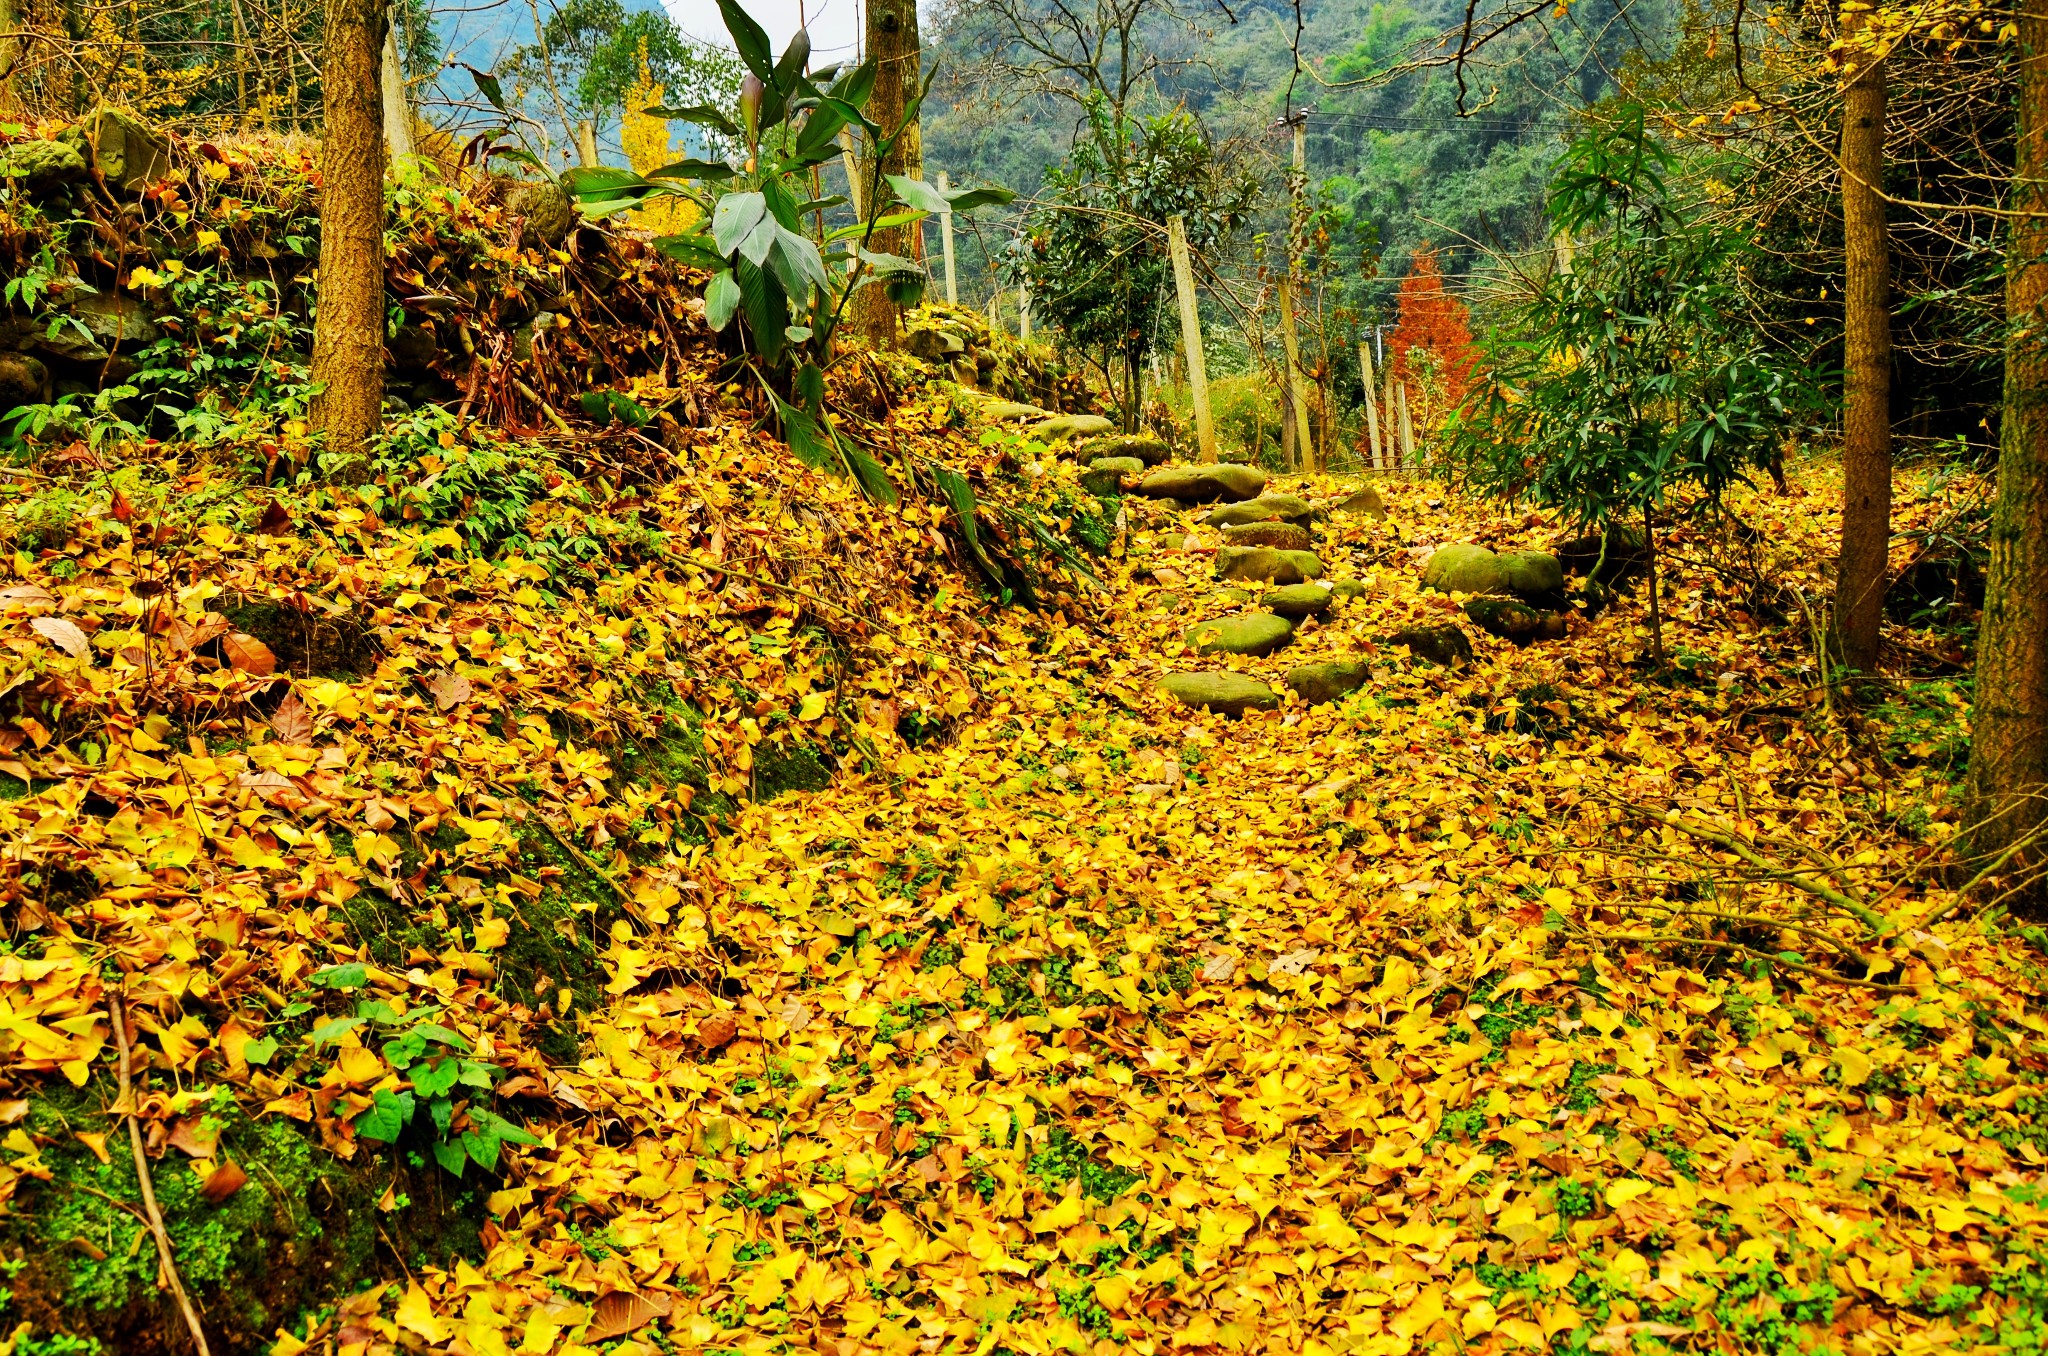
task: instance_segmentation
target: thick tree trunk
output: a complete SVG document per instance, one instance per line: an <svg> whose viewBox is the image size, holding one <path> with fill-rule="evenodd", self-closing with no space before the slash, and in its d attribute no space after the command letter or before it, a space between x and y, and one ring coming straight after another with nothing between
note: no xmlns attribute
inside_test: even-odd
<svg viewBox="0 0 2048 1356"><path fill-rule="evenodd" d="M2048 213L2048 0L2027 0L2020 15L2018 120L2011 206L2015 211L2007 255L2007 347L1998 482L1989 535L1989 559L1976 674L1971 777L1972 848L1988 859L2019 845L2048 819L2048 629L2048 403ZM2038 917L2048 914L2048 893L2038 888L2014 900L2015 909ZM2024 855L2038 865L2044 853L2037 846Z"/></svg>
<svg viewBox="0 0 2048 1356"><path fill-rule="evenodd" d="M327 0L323 51L324 133L318 162L322 177L320 253L316 283L316 318L310 376L321 389L312 404L312 425L325 433L328 452L350 458L360 475L366 440L379 428L383 391L384 321L383 180L385 164L379 70L387 15L384 0Z"/></svg>
<svg viewBox="0 0 2048 1356"><path fill-rule="evenodd" d="M866 15L867 53L877 64L877 76L866 114L886 135L894 132L921 85L921 55L916 0L869 0ZM855 296L849 312L854 329L879 348L896 344L900 309L887 295L882 283L863 287ZM911 122L883 158L880 173L922 177L921 135L917 122ZM876 231L869 246L872 251L912 258L920 253L913 241L913 233L921 240L921 226L909 226ZM887 183L876 175L871 150L860 162L864 193L873 185L873 198L868 204L870 215L878 217L894 211L898 205Z"/></svg>
<svg viewBox="0 0 2048 1356"><path fill-rule="evenodd" d="M1882 198L1886 95L1884 62L1872 60L1859 71L1845 93L1841 153L1845 257L1844 317L1845 331L1844 496L1834 613L1836 643L1842 663L1868 673L1876 668L1889 566L1891 478L1890 378L1891 342L1889 313L1891 273L1886 206ZM1864 21L1852 15L1850 33Z"/></svg>

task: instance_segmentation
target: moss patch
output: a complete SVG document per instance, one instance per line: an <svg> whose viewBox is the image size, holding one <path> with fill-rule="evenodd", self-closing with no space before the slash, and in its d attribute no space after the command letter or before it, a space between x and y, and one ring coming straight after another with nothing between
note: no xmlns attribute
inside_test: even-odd
<svg viewBox="0 0 2048 1356"><path fill-rule="evenodd" d="M352 1165L333 1160L297 1123L277 1117L252 1118L226 1096L209 1113L220 1131L217 1161L233 1161L247 1173L247 1183L218 1205L205 1200L193 1165L174 1149L150 1168L181 1275L204 1313L211 1343L218 1352L260 1352L304 1311L389 1271L393 1253L410 1268L478 1254L486 1183L458 1183L437 1168L368 1153ZM115 1202L140 1205L140 1192L123 1125L98 1109L114 1100L111 1086L43 1088L31 1097L25 1128L37 1141L51 1180L25 1183L10 1213L0 1220L0 1251L13 1271L0 1326L31 1320L42 1333L67 1333L124 1353L182 1352L190 1346L172 1302L156 1288L157 1257L142 1220ZM77 1135L104 1133L110 1161L103 1164ZM375 1208L388 1186L396 1208Z"/></svg>

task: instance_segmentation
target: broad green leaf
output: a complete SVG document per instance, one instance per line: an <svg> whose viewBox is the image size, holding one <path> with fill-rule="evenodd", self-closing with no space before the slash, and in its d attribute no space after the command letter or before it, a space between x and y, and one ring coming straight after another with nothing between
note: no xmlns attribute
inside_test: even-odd
<svg viewBox="0 0 2048 1356"><path fill-rule="evenodd" d="M498 1166L500 1141L496 1135L472 1130L464 1133L459 1140L463 1149L471 1160L487 1171L495 1172Z"/></svg>
<svg viewBox="0 0 2048 1356"><path fill-rule="evenodd" d="M742 299L741 290L731 271L726 269L713 277L705 292L706 322L714 332L722 331L731 320Z"/></svg>
<svg viewBox="0 0 2048 1356"><path fill-rule="evenodd" d="M710 105L692 105L681 107L651 106L643 111L647 116L688 122L716 130L734 142L744 141L741 130L729 114Z"/></svg>
<svg viewBox="0 0 2048 1356"><path fill-rule="evenodd" d="M353 962L325 967L308 976L307 983L318 987L347 990L361 987L367 983L367 966L360 962Z"/></svg>
<svg viewBox="0 0 2048 1356"><path fill-rule="evenodd" d="M919 209L882 215L874 221L873 230L881 231L926 220L930 214ZM847 226L837 228L828 233L827 240L831 242L861 238L871 229L864 221Z"/></svg>
<svg viewBox="0 0 2048 1356"><path fill-rule="evenodd" d="M727 194L719 200L712 219L712 235L719 252L728 257L738 250L742 242L753 232L767 212L767 205L762 195L756 192Z"/></svg>
<svg viewBox="0 0 2048 1356"><path fill-rule="evenodd" d="M655 248L677 262L715 272L726 267L726 258L714 249L710 239L700 231L684 234L658 237L654 242Z"/></svg>
<svg viewBox="0 0 2048 1356"><path fill-rule="evenodd" d="M251 1038L243 1044L242 1053L244 1060L251 1065L267 1065L279 1049L279 1042L273 1037Z"/></svg>
<svg viewBox="0 0 2048 1356"><path fill-rule="evenodd" d="M495 75L479 70L472 66L466 66L470 73L479 92L500 113L508 112L501 84Z"/></svg>
<svg viewBox="0 0 2048 1356"><path fill-rule="evenodd" d="M1015 191L995 186L982 186L973 188L949 190L946 195L954 213L964 213L983 206L1005 205L1017 197Z"/></svg>
<svg viewBox="0 0 2048 1356"><path fill-rule="evenodd" d="M363 1024L364 1018L344 1016L334 1018L323 1024L310 1033L307 1039L309 1043L317 1046L337 1041L345 1034Z"/></svg>
<svg viewBox="0 0 2048 1356"><path fill-rule="evenodd" d="M763 218L739 244L738 251L741 257L758 268L764 266L783 229L773 218Z"/></svg>
<svg viewBox="0 0 2048 1356"><path fill-rule="evenodd" d="M736 0L718 0L718 7L742 61L753 74L765 83L771 83L773 74L772 48L766 32Z"/></svg>
<svg viewBox="0 0 2048 1356"><path fill-rule="evenodd" d="M740 172L723 162L701 160L692 158L676 162L652 171L647 177L651 179L674 179L696 181L721 181L730 178Z"/></svg>
<svg viewBox="0 0 2048 1356"><path fill-rule="evenodd" d="M564 171L560 177L561 187L573 197L595 201L624 196L637 196L650 186L647 179L630 169L601 165L573 167Z"/></svg>
<svg viewBox="0 0 2048 1356"><path fill-rule="evenodd" d="M412 1116L415 1104L414 1095L408 1092L381 1091L376 1093L373 1106L362 1114L354 1123L358 1136L388 1142L396 1140Z"/></svg>
<svg viewBox="0 0 2048 1356"><path fill-rule="evenodd" d="M456 1084L459 1071L459 1060L444 1056L437 1060L419 1065L412 1070L410 1075L415 1091L425 1097L440 1097L451 1091Z"/></svg>
<svg viewBox="0 0 2048 1356"><path fill-rule="evenodd" d="M462 1175L469 1157L464 1144L459 1140L444 1140L436 1141L432 1147L434 1156L443 1168L458 1178Z"/></svg>
<svg viewBox="0 0 2048 1356"><path fill-rule="evenodd" d="M935 186L918 179L902 175L884 175L885 179L900 200L910 206L932 214L942 213L948 209L948 199Z"/></svg>
<svg viewBox="0 0 2048 1356"><path fill-rule="evenodd" d="M426 1040L418 1031L409 1031L384 1043L383 1054L384 1060L395 1069L403 1071L425 1054Z"/></svg>

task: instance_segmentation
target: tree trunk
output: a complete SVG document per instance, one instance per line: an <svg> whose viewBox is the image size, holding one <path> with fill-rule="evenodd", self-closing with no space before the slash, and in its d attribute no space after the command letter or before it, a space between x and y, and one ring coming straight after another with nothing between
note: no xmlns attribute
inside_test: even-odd
<svg viewBox="0 0 2048 1356"><path fill-rule="evenodd" d="M875 86L865 113L888 136L896 132L904 112L921 87L921 55L916 0L869 0L866 15L866 51L877 64ZM879 176L873 161L873 147L861 161L863 195L871 218L889 214L898 204L882 175L922 176L920 125L912 120L882 158ZM896 344L901 308L889 298L883 283L863 287L854 297L849 311L853 328L878 348ZM921 225L876 230L867 248L875 252L916 258L913 232L921 242Z"/></svg>
<svg viewBox="0 0 2048 1356"><path fill-rule="evenodd" d="M2048 820L2048 655L2048 458L2048 232L2048 0L2026 0L2019 19L2019 110L2010 205L2015 211L2007 255L2007 347L1998 482L1989 535L1989 559L1975 683L1971 769L1971 846L1986 859L2007 852ZM2048 913L2048 897L2038 888L2013 901L2015 910L2038 918ZM2038 848L2027 856L2037 864L2042 855Z"/></svg>
<svg viewBox="0 0 2048 1356"><path fill-rule="evenodd" d="M364 473L365 442L379 426L383 393L384 321L383 180L385 168L379 70L387 15L384 0L327 0L323 51L324 133L318 161L322 177L320 254L316 284L317 308L310 377L321 389L312 404L312 426L325 432L327 452L351 459L354 470L342 470L343 478Z"/></svg>
<svg viewBox="0 0 2048 1356"><path fill-rule="evenodd" d="M1652 633L1651 659L1654 664L1661 667L1665 658L1661 629L1661 605L1659 572L1657 566L1657 550L1652 509L1645 504L1645 547L1648 564L1647 584L1649 613Z"/></svg>
<svg viewBox="0 0 2048 1356"><path fill-rule="evenodd" d="M1891 486L1890 373L1890 255L1883 185L1886 88L1883 61L1871 61L1859 70L1845 93L1841 153L1845 256L1844 313L1845 337L1844 496L1834 612L1835 643L1842 662L1855 671L1870 672L1876 669L1888 573ZM1857 10L1848 21L1852 35L1866 21Z"/></svg>
<svg viewBox="0 0 2048 1356"><path fill-rule="evenodd" d="M1141 426L1142 376L1140 354L1135 350L1127 349L1124 356L1124 407L1122 413L1122 433L1135 434Z"/></svg>
<svg viewBox="0 0 2048 1356"><path fill-rule="evenodd" d="M13 115L18 107L14 85L15 70L19 63L23 47L19 40L8 35L21 27L23 5L17 0L0 0L0 115Z"/></svg>

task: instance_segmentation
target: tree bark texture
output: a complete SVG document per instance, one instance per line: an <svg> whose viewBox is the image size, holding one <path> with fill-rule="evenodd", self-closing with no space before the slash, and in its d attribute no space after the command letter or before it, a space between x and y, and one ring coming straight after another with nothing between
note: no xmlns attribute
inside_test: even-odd
<svg viewBox="0 0 2048 1356"><path fill-rule="evenodd" d="M1836 643L1842 663L1868 673L1876 669L1889 567L1891 464L1890 373L1892 350L1889 315L1891 272L1886 205L1882 199L1886 105L1885 63L1866 59L1845 92L1841 146L1842 196L1845 248L1844 320L1845 330L1844 495L1834 612ZM1853 34L1864 23L1859 10L1849 16L1848 31Z"/></svg>
<svg viewBox="0 0 2048 1356"><path fill-rule="evenodd" d="M12 115L18 107L15 91L15 72L23 54L23 46L19 40L8 35L21 27L24 6L17 0L0 0L0 114Z"/></svg>
<svg viewBox="0 0 2048 1356"><path fill-rule="evenodd" d="M2011 208L2015 210L2008 247L2006 365L1997 491L1991 518L1986 588L1976 672L1971 775L1972 847L1987 859L2011 849L2048 820L2048 624L2048 416L2048 0L2026 0L2019 17L2018 116ZM2013 906L2035 917L2048 916L2048 893L2037 887ZM2044 854L2038 846L2024 855L2037 866Z"/></svg>
<svg viewBox="0 0 2048 1356"><path fill-rule="evenodd" d="M921 85L921 53L916 0L869 0L866 12L866 51L877 62L877 75L866 115L887 134L893 133ZM901 308L888 297L885 285L877 283L861 288L849 308L854 329L878 348L896 344ZM910 123L882 159L880 174L922 177L921 135L917 122ZM860 162L863 195L873 186L873 201L867 203L871 216L888 215L898 205L886 181L876 174L872 147ZM913 225L875 231L868 249L911 259L917 255L912 232L921 240L921 226Z"/></svg>
<svg viewBox="0 0 2048 1356"><path fill-rule="evenodd" d="M323 51L324 129L319 158L321 177L321 228L311 380L322 388L312 403L312 425L325 433L328 452L353 458L360 475L366 440L379 428L383 393L384 315L383 182L385 163L379 71L387 16L384 0L327 0Z"/></svg>

